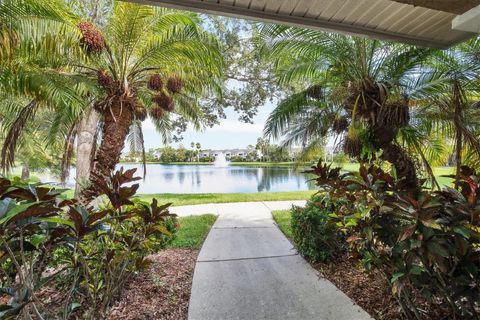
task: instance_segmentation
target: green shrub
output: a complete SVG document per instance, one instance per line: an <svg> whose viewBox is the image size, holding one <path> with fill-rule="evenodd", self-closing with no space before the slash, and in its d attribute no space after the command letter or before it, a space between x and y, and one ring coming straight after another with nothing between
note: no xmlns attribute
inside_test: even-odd
<svg viewBox="0 0 480 320"><path fill-rule="evenodd" d="M309 172L315 175L325 201L329 201L336 208L331 216L339 230L345 233L351 250L358 253L367 268L377 268L391 285L393 294L408 319L425 319L423 312L425 306L417 298L419 294L423 295L423 301L429 301L431 310L439 311L449 319L479 319L478 311L480 307L480 176L471 168L461 167L459 189L445 188L441 191L420 190L417 194L412 194L402 180L398 180L378 167L361 164L358 174L349 173L341 174L339 168L333 169L321 162Z"/></svg>
<svg viewBox="0 0 480 320"><path fill-rule="evenodd" d="M89 319L103 318L110 305L121 292L127 281L136 273L149 265L148 255L164 247L173 240L177 227L176 217L168 212L169 204L159 206L155 198L151 204L131 199L139 185L122 186L140 179L133 177L135 170L123 171L123 168L106 178L98 179L97 186L108 200L108 204L103 208L82 207L74 200L65 200L60 190L38 184L34 185L17 184L0 177L0 297L2 302L7 301L4 296L10 296L8 303L0 305L0 319L13 319L20 315L28 319L33 315L37 318L70 318L74 312L76 318ZM38 294L46 286L53 286L64 295L62 305L57 309L49 310L45 304L40 302Z"/></svg>
<svg viewBox="0 0 480 320"><path fill-rule="evenodd" d="M336 255L342 248L341 240L329 216L332 213L326 207L319 207L319 203L318 199L314 197L305 208L299 207L293 207L292 214L291 224L293 239L298 250L302 255L314 261L324 261L329 259Z"/></svg>

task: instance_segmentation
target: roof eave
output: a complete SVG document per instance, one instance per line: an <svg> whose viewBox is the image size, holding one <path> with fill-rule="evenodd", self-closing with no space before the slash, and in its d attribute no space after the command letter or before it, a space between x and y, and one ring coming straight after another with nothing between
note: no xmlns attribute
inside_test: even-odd
<svg viewBox="0 0 480 320"><path fill-rule="evenodd" d="M158 5L170 8L196 11L196 12L213 14L238 18L244 18L262 22L273 23L279 23L297 27L304 27L322 31L339 32L352 35L376 38L376 39L401 42L409 44L440 49L446 49L461 42L473 36L474 34L466 34L465 37L453 42L432 41L431 39L416 37L364 27L304 17L289 16L251 9L247 9L225 4L194 0L125 0L127 1L153 5Z"/></svg>

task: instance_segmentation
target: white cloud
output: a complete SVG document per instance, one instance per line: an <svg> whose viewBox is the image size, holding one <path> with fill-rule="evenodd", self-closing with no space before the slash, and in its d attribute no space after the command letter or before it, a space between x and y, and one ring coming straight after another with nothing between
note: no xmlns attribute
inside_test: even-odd
<svg viewBox="0 0 480 320"><path fill-rule="evenodd" d="M243 123L239 121L224 120L218 125L207 129L208 132L240 133L255 133L259 135L263 133L263 124L253 124Z"/></svg>
<svg viewBox="0 0 480 320"><path fill-rule="evenodd" d="M221 120L220 124L216 125L212 128L206 128L202 133L214 132L219 133L217 132L234 133L254 133L262 135L263 131L263 124L255 124L243 123L239 121L229 120ZM153 124L150 119L146 119L142 124L143 131L155 131L155 128ZM188 131L193 133L197 131L194 131L190 125Z"/></svg>
<svg viewBox="0 0 480 320"><path fill-rule="evenodd" d="M148 117L142 124L142 129L145 131L149 130L154 131L156 130L152 122Z"/></svg>

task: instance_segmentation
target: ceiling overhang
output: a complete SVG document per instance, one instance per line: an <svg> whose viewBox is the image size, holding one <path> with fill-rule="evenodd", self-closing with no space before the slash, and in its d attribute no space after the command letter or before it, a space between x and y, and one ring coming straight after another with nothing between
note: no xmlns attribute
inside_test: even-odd
<svg viewBox="0 0 480 320"><path fill-rule="evenodd" d="M474 36L474 32L452 29L452 22L457 16L479 5L480 0L333 0L126 0L134 2L143 3L193 11L247 19L271 23L276 23L327 31L331 31L363 36L384 40L389 40L423 46L439 48L447 48Z"/></svg>
<svg viewBox="0 0 480 320"><path fill-rule="evenodd" d="M462 14L474 8L475 7L480 5L480 0L393 0L396 2L432 9L451 13L458 14Z"/></svg>
<svg viewBox="0 0 480 320"><path fill-rule="evenodd" d="M477 6L461 15L458 16L453 20L452 25L453 29L458 30L469 32L480 33L480 6Z"/></svg>

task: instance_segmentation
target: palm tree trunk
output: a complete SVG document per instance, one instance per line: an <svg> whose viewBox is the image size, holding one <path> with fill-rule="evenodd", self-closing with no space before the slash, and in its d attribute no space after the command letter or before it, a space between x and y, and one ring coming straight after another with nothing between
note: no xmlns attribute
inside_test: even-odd
<svg viewBox="0 0 480 320"><path fill-rule="evenodd" d="M28 164L24 164L22 165L21 180L24 181L25 181L29 179L30 177L30 172Z"/></svg>
<svg viewBox="0 0 480 320"><path fill-rule="evenodd" d="M462 159L462 144L463 138L462 134L461 129L456 128L457 133L456 134L456 140L455 145L456 143L455 150L456 165L455 184L455 189L458 189L459 185L461 171Z"/></svg>
<svg viewBox="0 0 480 320"><path fill-rule="evenodd" d="M455 139L455 154L456 164L455 185L455 189L458 189L459 185L461 171L462 159L462 153L463 135L462 128L463 118L461 102L460 89L458 82L456 81L453 86L454 94L454 101L455 107L454 122L456 134Z"/></svg>
<svg viewBox="0 0 480 320"><path fill-rule="evenodd" d="M99 115L95 110L91 109L82 119L78 127L77 147L76 154L77 158L76 163L76 173L75 196L78 200L83 187L89 180L92 163L92 158L95 152L95 148L99 119L100 121Z"/></svg>
<svg viewBox="0 0 480 320"><path fill-rule="evenodd" d="M404 190L405 190L414 197L420 192L421 188L419 184L415 163L410 155L402 147L395 143L395 138L398 129L384 126L379 126L371 130L373 137L372 142L377 150L381 149L383 152L381 158L382 159L389 162L395 167L396 173L398 178L403 179L402 186Z"/></svg>
<svg viewBox="0 0 480 320"><path fill-rule="evenodd" d="M116 166L119 162L122 150L124 149L126 138L130 130L130 127L133 121L133 112L134 100L119 94L110 98L111 104L103 113L104 118L102 132L102 140L93 163L93 169L90 175L90 185L81 192L80 202L85 204L97 196L101 191L97 186L98 179L103 179L110 176L111 172L114 171Z"/></svg>
<svg viewBox="0 0 480 320"><path fill-rule="evenodd" d="M396 171L398 177L404 179L404 188L410 192L413 195L417 194L420 190L420 188L416 172L415 164L411 158L405 150L401 147L393 143L390 143L382 147L383 152L382 159L388 161L395 167Z"/></svg>

